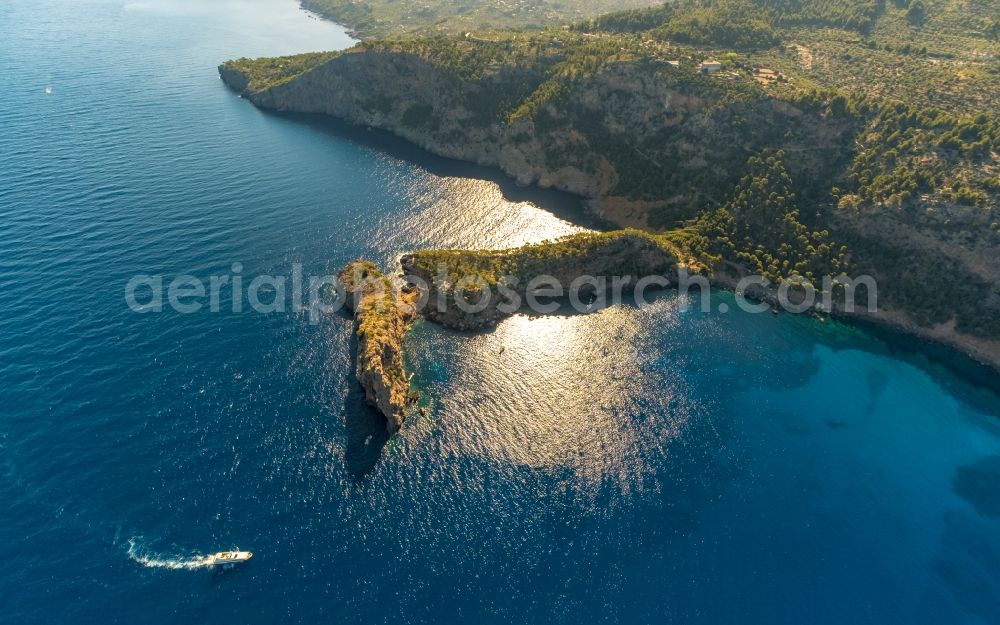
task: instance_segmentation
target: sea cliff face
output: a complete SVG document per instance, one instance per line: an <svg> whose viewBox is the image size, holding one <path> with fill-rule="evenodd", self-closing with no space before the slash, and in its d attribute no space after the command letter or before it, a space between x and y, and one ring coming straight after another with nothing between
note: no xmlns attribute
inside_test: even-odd
<svg viewBox="0 0 1000 625"><path fill-rule="evenodd" d="M224 64L220 70L225 81L260 107L277 111L329 114L358 125L384 129L435 154L498 168L522 184L555 188L588 198L595 210L619 226L656 227L695 215L703 204L738 179L747 155L776 144L802 153L791 165L798 176L818 176L831 166L825 155L849 142L849 122L826 118L751 90L735 98L732 90L744 88L699 76L693 67L662 66L652 71L647 64L633 60L609 64L572 82L558 97L547 96L548 68L497 62L487 63L472 78L425 55L420 50L368 43L340 54L295 77L255 86L235 64ZM628 191L640 180L655 187L643 199Z"/></svg>
<svg viewBox="0 0 1000 625"><path fill-rule="evenodd" d="M467 85L414 54L359 51L345 54L291 81L259 92L247 91L247 81L239 72L224 70L223 79L258 106L271 110L328 114L358 125L387 130L435 154L499 168L522 183L554 187L588 197L598 197L601 192L601 183L572 165L550 171L545 167L541 142L513 140L534 134L530 122L509 125L478 122L465 104L468 99L489 95L485 89Z"/></svg>
<svg viewBox="0 0 1000 625"><path fill-rule="evenodd" d="M228 64L222 64L218 69L220 76L224 83L232 89L241 93L245 93L249 86L250 81L248 76L244 73L233 67Z"/></svg>
<svg viewBox="0 0 1000 625"><path fill-rule="evenodd" d="M339 277L349 308L354 311L357 346L355 369L357 379L365 391L367 402L385 416L389 433L396 433L402 426L413 398L403 362L403 342L407 329L415 317L412 298L395 288L391 280L372 263L359 260L349 264L340 272Z"/></svg>

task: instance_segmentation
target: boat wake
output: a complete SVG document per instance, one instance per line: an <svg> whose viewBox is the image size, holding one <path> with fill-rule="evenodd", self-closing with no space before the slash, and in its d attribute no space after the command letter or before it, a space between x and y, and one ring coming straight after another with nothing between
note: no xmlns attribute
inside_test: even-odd
<svg viewBox="0 0 1000 625"><path fill-rule="evenodd" d="M128 543L129 547L127 552L130 559L148 568L161 568L175 570L194 570L213 567L214 557L197 554L185 556L177 556L173 557L150 553L144 548L138 545L137 539L130 539Z"/></svg>

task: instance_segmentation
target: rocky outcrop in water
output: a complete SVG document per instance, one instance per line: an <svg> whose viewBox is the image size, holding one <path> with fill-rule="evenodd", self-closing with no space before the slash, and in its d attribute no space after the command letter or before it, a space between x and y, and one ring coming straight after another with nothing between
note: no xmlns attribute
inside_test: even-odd
<svg viewBox="0 0 1000 625"><path fill-rule="evenodd" d="M415 313L411 294L395 289L392 281L371 262L360 260L348 264L338 275L347 299L347 304L355 313L355 332L357 339L357 351L355 369L357 379L365 391L367 401L386 417L389 433L395 433L403 426L408 410L414 399L403 363L403 341L407 330L415 317Z"/></svg>

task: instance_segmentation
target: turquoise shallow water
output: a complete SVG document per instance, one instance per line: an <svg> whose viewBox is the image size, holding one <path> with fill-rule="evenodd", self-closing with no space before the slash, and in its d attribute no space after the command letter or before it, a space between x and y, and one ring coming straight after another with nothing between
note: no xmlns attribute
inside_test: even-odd
<svg viewBox="0 0 1000 625"><path fill-rule="evenodd" d="M312 120L264 115L221 86L214 65L227 58L341 47L350 42L338 27L307 17L289 0L220 3L12 0L0 8L0 292L5 296L0 335L0 623L330 622L625 623L997 623L1000 616L1000 399L977 379L960 376L920 352L857 329L785 316L685 312L671 293L647 309L621 308L587 316L515 317L492 333L459 335L422 323L409 338L406 354L429 411L390 441L350 378L349 319L336 315L312 325L302 314L132 314L123 301L124 284L135 274L222 274L239 261L245 275L287 274L296 262L309 274L325 274L361 254L389 265L400 252L422 246L512 246L574 231L575 202L560 195L519 190L482 170L428 157L379 135ZM257 553L251 564L223 576L198 568L200 554L236 545Z"/></svg>

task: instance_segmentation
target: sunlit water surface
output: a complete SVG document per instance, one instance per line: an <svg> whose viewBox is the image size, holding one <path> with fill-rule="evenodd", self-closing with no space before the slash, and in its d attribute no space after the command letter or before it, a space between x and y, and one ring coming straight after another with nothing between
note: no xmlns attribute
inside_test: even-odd
<svg viewBox="0 0 1000 625"><path fill-rule="evenodd" d="M489 334L455 334L421 322L407 341L407 358L428 411L391 441L351 380L350 319L337 315L316 324L294 314L134 314L124 305L124 284L135 274L227 274L239 262L245 275L332 272L357 255L391 266L400 252L424 246L501 247L562 236L586 223L572 198L518 189L483 170L426 157L383 136L313 119L267 116L223 87L214 66L227 58L345 47L350 41L339 28L301 13L292 0L250 2L7 0L0 10L0 346L0 622L21 623L279 623L998 623L1000 618L1000 403L996 395L914 352L859 330L786 316L696 313L668 292L648 308L622 307L586 316L514 317ZM254 561L224 576L206 571L204 554L234 545L255 551Z"/></svg>

